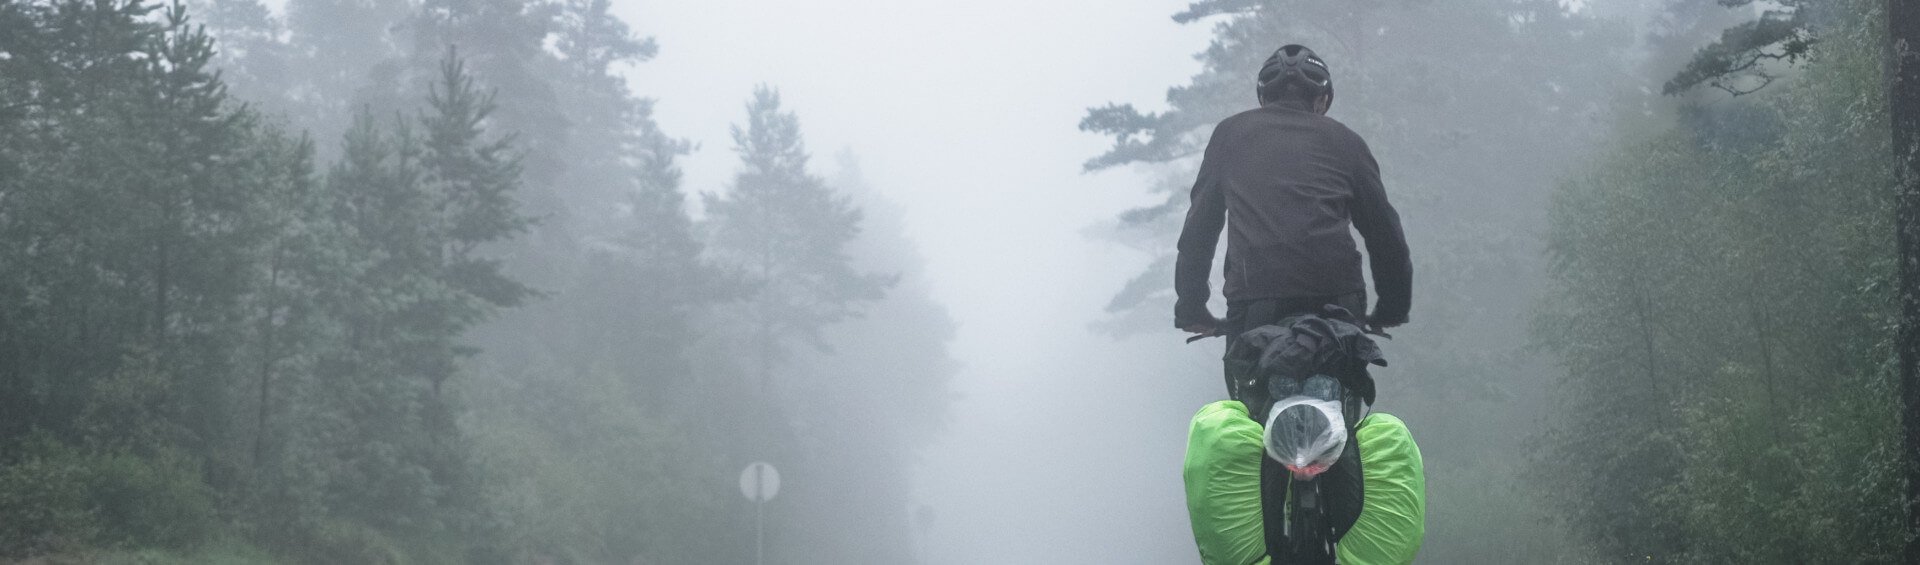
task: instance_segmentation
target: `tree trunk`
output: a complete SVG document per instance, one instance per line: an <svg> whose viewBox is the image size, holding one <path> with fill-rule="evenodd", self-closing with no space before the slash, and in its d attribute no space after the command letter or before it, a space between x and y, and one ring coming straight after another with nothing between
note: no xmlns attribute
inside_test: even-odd
<svg viewBox="0 0 1920 565"><path fill-rule="evenodd" d="M1663 429L1667 428L1665 412L1673 406L1670 399L1663 393L1660 381L1655 332L1652 322L1653 302L1649 290L1645 287L1647 283L1636 276L1634 283L1637 291L1636 316L1644 348L1643 359L1650 392L1654 401L1651 405L1656 426Z"/></svg>
<svg viewBox="0 0 1920 565"><path fill-rule="evenodd" d="M284 242L276 242L266 294L266 306L260 329L262 342L262 355L258 378L258 402L255 426L255 435L252 450L252 470L257 474L264 456L269 412L271 379L276 358L275 329L274 319L279 308L277 303L278 287L284 252Z"/></svg>
<svg viewBox="0 0 1920 565"><path fill-rule="evenodd" d="M162 226L156 238L154 280L154 297L151 316L151 330L155 347L161 349L165 347L168 319L170 313L169 296L171 277L172 233L175 221L172 206L163 204L162 211Z"/></svg>
<svg viewBox="0 0 1920 565"><path fill-rule="evenodd" d="M1898 167L1899 181L1895 212L1901 315L1896 345L1903 414L1907 531L1904 563L1920 565L1920 508L1914 505L1920 494L1920 373L1915 370L1920 360L1920 57L1920 0L1888 0L1889 59L1891 64L1888 97L1894 156Z"/></svg>
<svg viewBox="0 0 1920 565"><path fill-rule="evenodd" d="M1784 434L1781 426L1786 416L1779 408L1777 401L1776 380L1776 371L1769 338L1770 316L1763 314L1765 306L1757 302L1755 295L1750 294L1749 308L1751 322L1755 331L1754 336L1757 348L1762 360L1764 391L1774 445L1778 447L1784 446Z"/></svg>

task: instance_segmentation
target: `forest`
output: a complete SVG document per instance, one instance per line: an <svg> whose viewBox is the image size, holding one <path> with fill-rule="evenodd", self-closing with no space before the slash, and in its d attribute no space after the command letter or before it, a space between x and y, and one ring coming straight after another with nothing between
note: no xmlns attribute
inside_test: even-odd
<svg viewBox="0 0 1920 565"><path fill-rule="evenodd" d="M1254 105L1254 73L1278 45L1308 43L1327 57L1339 88L1331 115L1368 140L1405 223L1416 273L1411 324L1393 331L1377 406L1402 418L1419 440L1429 495L1421 563L1915 563L1913 416L1920 269L1902 245L1920 245L1920 200L1895 156L1900 122L1920 136L1919 100L1891 97L1900 11L1901 0L1196 0L1024 10L1024 3L934 8L811 6L822 34L969 26L1006 18L1035 21L1034 45L1142 43L1177 56L1171 67L1052 59L1038 47L986 76L887 75L825 90L758 79L725 95L724 135L687 134L653 81L700 80L644 72L673 50L670 19L601 0L0 0L0 564L896 564L1197 562L1178 491L1185 419L1220 391L1218 344L1183 345L1172 326L1174 245L1211 126ZM809 134L868 131L805 113L833 97L872 105L873 122L991 131L999 148L970 148L958 133L917 131L821 150ZM1133 11L1176 36L1101 35L1076 10ZM865 99L891 82L921 82L942 122ZM758 505L742 496L741 469L759 460L780 469L779 497ZM1098 190L1005 181L984 172L1030 165ZM945 183L904 184L898 169L967 186L980 208L940 206ZM1057 91L1071 102L1034 119L1002 101ZM1068 151L963 112L977 107L1068 142ZM870 52L963 53L969 45L905 40ZM959 273L1008 280L1019 292L967 287ZM700 61L809 47L768 42ZM945 161L911 161L892 148L920 144ZM1085 79L1134 73L1124 93ZM823 60L804 71L835 76L852 62ZM730 0L726 17L755 17Z"/></svg>

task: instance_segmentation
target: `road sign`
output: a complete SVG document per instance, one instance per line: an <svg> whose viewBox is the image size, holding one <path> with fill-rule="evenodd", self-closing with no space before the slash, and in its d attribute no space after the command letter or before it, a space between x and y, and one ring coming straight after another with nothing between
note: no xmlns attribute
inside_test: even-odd
<svg viewBox="0 0 1920 565"><path fill-rule="evenodd" d="M778 494L780 483L780 478L776 469L766 462L756 461L746 466L741 475L739 482L741 491L746 498L755 502L764 502L772 499Z"/></svg>
<svg viewBox="0 0 1920 565"><path fill-rule="evenodd" d="M764 564L764 503L776 496L780 485L779 475L776 469L766 462L756 461L748 465L742 472L740 479L741 491L746 498L756 503L756 564Z"/></svg>

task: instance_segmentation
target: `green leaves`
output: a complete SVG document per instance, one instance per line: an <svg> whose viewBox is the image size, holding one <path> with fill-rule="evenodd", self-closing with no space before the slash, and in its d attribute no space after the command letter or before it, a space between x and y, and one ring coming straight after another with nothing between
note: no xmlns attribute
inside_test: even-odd
<svg viewBox="0 0 1920 565"><path fill-rule="evenodd" d="M0 525L0 556L28 556L90 548L137 547L191 548L205 541L216 526L213 492L202 482L192 458L172 449L138 455L127 451L71 447L45 435L32 435L12 441L9 460L0 463L0 509L12 518Z"/></svg>
<svg viewBox="0 0 1920 565"><path fill-rule="evenodd" d="M1767 11L1757 20L1737 25L1726 30L1718 41L1700 49L1682 70L1663 85L1662 92L1667 95L1679 94L1705 83L1735 96L1753 93L1773 83L1779 77L1766 64L1773 60L1790 66L1808 57L1816 40L1801 2L1789 2L1795 9Z"/></svg>
<svg viewBox="0 0 1920 565"><path fill-rule="evenodd" d="M1536 335L1568 372L1559 390L1567 405L1554 418L1536 469L1572 525L1609 554L1643 554L1675 563L1806 562L1837 554L1859 562L1893 562L1899 551L1897 416L1888 364L1892 291L1885 284L1893 251L1888 210L1893 185L1880 84L1883 71L1875 10L1862 8L1819 29L1825 40L1808 48L1804 74L1760 94L1686 109L1674 130L1626 139L1557 189L1550 232L1552 291L1536 318ZM1835 4L1838 11L1870 6L1870 2Z"/></svg>

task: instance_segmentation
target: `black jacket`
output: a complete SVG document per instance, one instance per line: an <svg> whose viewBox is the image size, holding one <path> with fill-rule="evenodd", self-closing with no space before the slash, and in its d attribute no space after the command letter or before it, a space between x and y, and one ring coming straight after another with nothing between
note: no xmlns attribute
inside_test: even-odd
<svg viewBox="0 0 1920 565"><path fill-rule="evenodd" d="M1191 195L1191 204L1178 245L1176 268L1176 327L1184 327L1213 319L1206 307L1212 259L1223 224L1229 229L1223 294L1229 302L1276 298L1332 297L1365 290L1358 252L1348 227L1356 228L1366 242L1378 298L1371 322L1385 324L1405 323L1410 305L1412 268L1397 212L1387 200L1377 164L1363 139L1332 118L1284 105L1270 105L1231 116L1215 126Z"/></svg>

